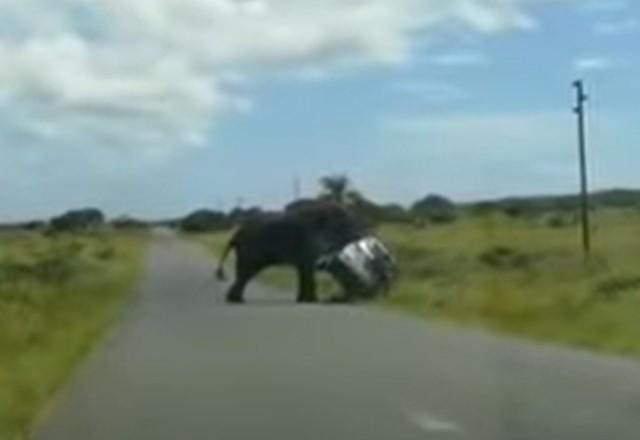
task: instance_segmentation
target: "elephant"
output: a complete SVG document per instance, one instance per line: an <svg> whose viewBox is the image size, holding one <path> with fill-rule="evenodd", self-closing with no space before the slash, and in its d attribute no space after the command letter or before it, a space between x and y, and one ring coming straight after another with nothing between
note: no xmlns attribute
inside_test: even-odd
<svg viewBox="0 0 640 440"><path fill-rule="evenodd" d="M310 303L317 302L315 276L318 262L322 257L338 251L348 244L365 236L367 232L364 222L344 206L330 202L318 202L282 212L266 214L247 220L232 237L224 250L216 273L219 280L225 280L224 264L231 251L236 251L236 265L235 278L226 295L226 301L230 303L244 303L243 295L246 285L265 268L280 265L292 266L297 270L298 282L297 302Z"/></svg>

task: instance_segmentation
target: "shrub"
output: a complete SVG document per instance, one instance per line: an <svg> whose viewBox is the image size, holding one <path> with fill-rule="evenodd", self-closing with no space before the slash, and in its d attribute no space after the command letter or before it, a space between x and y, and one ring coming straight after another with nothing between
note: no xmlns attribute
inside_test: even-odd
<svg viewBox="0 0 640 440"><path fill-rule="evenodd" d="M95 254L98 259L103 260L109 260L113 258L116 254L114 247L110 246L108 246L98 250Z"/></svg>
<svg viewBox="0 0 640 440"><path fill-rule="evenodd" d="M520 269L527 268L530 264L531 260L529 256L514 249L502 246L495 246L481 253L478 258L480 262L493 268L502 269Z"/></svg>
<svg viewBox="0 0 640 440"><path fill-rule="evenodd" d="M141 220L126 216L122 216L111 221L111 226L117 229L129 229L133 230L138 229L144 229L148 227L147 223Z"/></svg>
<svg viewBox="0 0 640 440"><path fill-rule="evenodd" d="M621 293L634 290L640 290L640 277L636 276L614 276L616 277L611 277L600 282L596 285L595 290L596 294L611 300L616 299L619 297Z"/></svg>
<svg viewBox="0 0 640 440"><path fill-rule="evenodd" d="M61 232L80 231L94 229L98 228L104 224L105 216L100 210L92 208L87 208L79 210L69 211L62 215L51 219L50 224L50 230L54 232Z"/></svg>
<svg viewBox="0 0 640 440"><path fill-rule="evenodd" d="M201 209L190 214L181 221L180 227L182 231L193 233L199 233L223 230L230 226L229 220L224 213L205 209Z"/></svg>
<svg viewBox="0 0 640 440"><path fill-rule="evenodd" d="M457 208L455 204L446 198L438 195L428 195L428 196L414 204L410 210L415 217L428 219L431 223L449 223L455 221L457 218Z"/></svg>

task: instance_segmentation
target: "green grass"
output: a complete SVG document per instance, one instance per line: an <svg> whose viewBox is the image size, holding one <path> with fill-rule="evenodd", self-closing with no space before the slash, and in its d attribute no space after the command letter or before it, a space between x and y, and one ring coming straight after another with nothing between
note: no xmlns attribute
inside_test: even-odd
<svg viewBox="0 0 640 440"><path fill-rule="evenodd" d="M635 240L640 232L640 215L633 213L602 211L596 216L595 249L590 261L585 261L581 253L579 227L549 228L532 221L507 219L503 217L469 218L452 225L419 230L411 227L383 226L378 233L398 254L403 274L392 295L384 305L429 318L444 318L467 324L479 325L531 338L623 354L640 355L640 267L636 264L640 259L640 243Z"/></svg>
<svg viewBox="0 0 640 440"><path fill-rule="evenodd" d="M376 233L398 254L401 276L390 297L383 302L383 306L431 319L445 319L468 325L480 326L529 338L627 355L640 355L640 240L640 213L632 211L601 210L595 215L593 255L589 261L584 261L580 246L580 229L576 226L552 228L537 220L517 220L498 215L478 217L466 216L454 224L421 228L411 226L381 225ZM295 279L291 273L275 270L262 275L261 281L274 285L290 288ZM221 249L229 234L214 234L200 238L212 249ZM322 290L336 290L331 282L327 281Z"/></svg>
<svg viewBox="0 0 640 440"><path fill-rule="evenodd" d="M73 370L116 317L139 273L144 249L144 237L136 234L92 234L72 236L47 237L34 233L6 233L0 233L0 439L15 440L28 438L29 430L37 417L47 406L55 392L69 377Z"/></svg>

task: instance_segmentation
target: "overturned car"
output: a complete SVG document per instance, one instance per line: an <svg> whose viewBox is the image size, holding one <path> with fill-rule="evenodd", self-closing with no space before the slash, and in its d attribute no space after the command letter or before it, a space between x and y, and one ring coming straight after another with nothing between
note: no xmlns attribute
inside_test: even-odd
<svg viewBox="0 0 640 440"><path fill-rule="evenodd" d="M397 274L397 262L393 255L379 239L373 236L368 236L348 244L336 253L321 258L318 264L318 269L323 270L331 274L344 289L343 296L340 300L347 301L370 299L388 294L391 285Z"/></svg>

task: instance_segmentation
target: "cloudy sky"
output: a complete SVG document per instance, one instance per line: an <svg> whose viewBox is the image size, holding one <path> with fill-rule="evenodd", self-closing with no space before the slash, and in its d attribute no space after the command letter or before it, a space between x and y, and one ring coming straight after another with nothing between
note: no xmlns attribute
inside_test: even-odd
<svg viewBox="0 0 640 440"><path fill-rule="evenodd" d="M239 201L277 207L291 198L294 175L301 176L304 194L314 194L319 175L346 171L364 192L379 200L408 202L431 191L464 200L504 195L575 191L576 155L571 83L577 76L586 78L591 98L589 125L594 186L640 186L640 112L636 104L640 97L640 4L627 0L0 0L0 221L49 215L72 207L99 206L113 215L170 216L203 206L229 208Z"/></svg>

